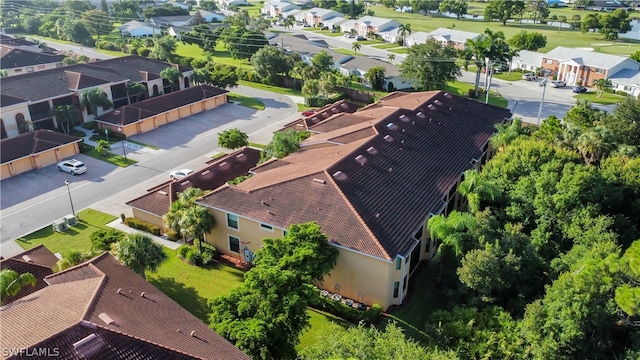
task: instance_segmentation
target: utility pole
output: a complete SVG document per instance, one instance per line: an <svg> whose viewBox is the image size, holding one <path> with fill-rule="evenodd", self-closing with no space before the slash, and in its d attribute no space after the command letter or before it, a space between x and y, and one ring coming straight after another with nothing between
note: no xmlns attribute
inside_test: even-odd
<svg viewBox="0 0 640 360"><path fill-rule="evenodd" d="M488 66L486 71L489 72L489 77L487 85L485 91L486 89L486 94L485 103L488 103L491 85L493 74L493 70L495 63L495 61L491 61L493 62Z"/></svg>
<svg viewBox="0 0 640 360"><path fill-rule="evenodd" d="M543 87L542 97L540 103L538 111L536 124L540 127L541 121L541 113L543 106L546 90L547 80L550 73L547 69L544 73L544 78L539 84L540 87Z"/></svg>

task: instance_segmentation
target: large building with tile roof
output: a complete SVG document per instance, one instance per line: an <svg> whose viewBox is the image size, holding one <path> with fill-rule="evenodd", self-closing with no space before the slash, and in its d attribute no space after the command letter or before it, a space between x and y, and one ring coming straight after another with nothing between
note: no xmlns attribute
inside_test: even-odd
<svg viewBox="0 0 640 360"><path fill-rule="evenodd" d="M4 330L0 339L2 358L15 359L31 358L82 359L126 359L130 360L147 359L250 359L246 355L144 279L119 263L114 257L107 253L103 254L80 265L46 277L47 286L0 308L0 319Z"/></svg>
<svg viewBox="0 0 640 360"><path fill-rule="evenodd" d="M428 259L434 254L435 244L429 240L426 222L430 216L448 212L460 206L462 199L455 191L464 171L482 165L490 155L488 144L497 124L505 122L511 116L510 111L439 91L416 93L393 92L379 102L352 113L339 112L314 124L302 123L313 135L302 143L300 151L281 159L273 159L253 169L252 177L236 185L223 185L196 202L209 208L219 225L206 237L220 252L250 261L264 238L281 236L290 224L317 221L340 253L337 265L321 284L324 289L366 304L379 303L385 308L402 302L409 288L409 280L420 261Z"/></svg>
<svg viewBox="0 0 640 360"><path fill-rule="evenodd" d="M30 123L34 129L55 129L57 125L55 118L51 116L51 111L56 107L62 105L75 105L82 119L90 121L93 117L80 107L81 92L97 88L103 91L116 108L129 104L133 99L127 95L126 88L133 83L141 83L148 89L145 98L173 91L171 84L160 76L160 72L169 67L174 66L167 62L131 55L117 58L47 70L2 79L2 85L0 89L0 110L2 114L1 125L4 134L11 138L27 131L23 123ZM183 74L179 87L183 89L191 85L192 69L178 66L179 71ZM109 110L98 107L98 115Z"/></svg>
<svg viewBox="0 0 640 360"><path fill-rule="evenodd" d="M19 75L46 70L51 69L59 68L63 66L62 61L65 57L64 55L53 54L40 51L42 50L35 51L27 50L22 48L9 46L2 44L0 47L0 69L6 72L7 76Z"/></svg>

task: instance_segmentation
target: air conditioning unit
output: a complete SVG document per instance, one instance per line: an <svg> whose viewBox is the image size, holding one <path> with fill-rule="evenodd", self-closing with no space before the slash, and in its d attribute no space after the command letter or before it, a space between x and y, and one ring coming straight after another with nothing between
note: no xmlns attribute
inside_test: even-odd
<svg viewBox="0 0 640 360"><path fill-rule="evenodd" d="M54 221L52 225L53 231L59 231L61 232L67 230L68 226L66 221L63 219L64 220L60 220Z"/></svg>
<svg viewBox="0 0 640 360"><path fill-rule="evenodd" d="M73 226L77 224L77 220L75 216L73 215L68 215L64 217L64 220L68 226Z"/></svg>

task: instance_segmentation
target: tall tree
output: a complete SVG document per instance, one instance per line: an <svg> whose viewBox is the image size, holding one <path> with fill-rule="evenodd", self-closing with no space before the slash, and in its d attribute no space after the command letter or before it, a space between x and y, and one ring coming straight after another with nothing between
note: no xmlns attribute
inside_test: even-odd
<svg viewBox="0 0 640 360"><path fill-rule="evenodd" d="M291 71L291 63L287 61L288 57L284 51L274 46L265 46L256 52L251 58L251 63L253 64L256 74L264 83L272 85L280 85L282 81L282 77Z"/></svg>
<svg viewBox="0 0 640 360"><path fill-rule="evenodd" d="M534 32L527 32L526 30L522 30L514 35L513 37L508 40L508 43L516 48L516 49L521 50L537 51L537 50L546 46L547 42L547 37L540 33Z"/></svg>
<svg viewBox="0 0 640 360"><path fill-rule="evenodd" d="M460 17L467 14L467 2L463 0L443 0L439 6L439 11L444 13L448 13L455 14L458 20L460 20Z"/></svg>
<svg viewBox="0 0 640 360"><path fill-rule="evenodd" d="M263 159L267 160L273 157L279 158L283 158L288 155L297 151L300 147L299 143L310 134L297 131L291 129L284 132L275 132L271 141L265 148L262 155Z"/></svg>
<svg viewBox="0 0 640 360"><path fill-rule="evenodd" d="M456 54L456 50L449 46L445 46L434 40L429 40L424 44L418 44L410 47L406 59L401 65L401 74L406 79L411 79L415 89L422 91L429 90L444 89L449 81L454 81L461 74L460 69L455 61Z"/></svg>
<svg viewBox="0 0 640 360"><path fill-rule="evenodd" d="M625 252L621 259L620 264L621 270L623 274L623 284L616 288L615 297L616 304L626 313L625 320L628 324L630 322L629 318L640 317L640 240L636 240Z"/></svg>
<svg viewBox="0 0 640 360"><path fill-rule="evenodd" d="M249 145L248 139L248 135L236 128L234 128L227 130L223 131L218 134L218 146L234 150L245 146Z"/></svg>
<svg viewBox="0 0 640 360"><path fill-rule="evenodd" d="M111 12L114 17L126 19L138 19L138 13L140 10L140 3L134 0L115 0L111 5Z"/></svg>
<svg viewBox="0 0 640 360"><path fill-rule="evenodd" d="M299 335L310 324L306 309L312 299L318 295L312 283L321 280L335 266L338 256L338 250L329 244L327 237L315 222L290 226L287 231L287 235L279 239L264 239L262 248L257 250L253 268L245 274L245 281L228 295L219 297L209 302L211 310L210 325L215 331L226 338L254 359L288 359L297 357L295 347L299 341Z"/></svg>
<svg viewBox="0 0 640 360"><path fill-rule="evenodd" d="M384 89L385 79L385 68L381 66L375 66L368 70L364 77L368 82L370 86L373 90L381 91Z"/></svg>
<svg viewBox="0 0 640 360"><path fill-rule="evenodd" d="M484 17L485 21L498 20L504 25L506 25L506 22L513 17L515 9L515 5L519 1L505 0L490 0L484 10Z"/></svg>
<svg viewBox="0 0 640 360"><path fill-rule="evenodd" d="M602 97L605 90L612 87L612 84L610 80L602 78L603 79L598 79L593 81L593 85L597 88L598 92L597 93L597 97Z"/></svg>
<svg viewBox="0 0 640 360"><path fill-rule="evenodd" d="M180 89L180 81L184 76L180 70L172 66L173 67L168 67L161 71L159 75L170 83L174 92Z"/></svg>
<svg viewBox="0 0 640 360"><path fill-rule="evenodd" d="M441 242L437 249L440 256L440 261L439 282L442 282L443 258L442 254L445 249L452 249L457 259L469 250L468 237L465 232L474 229L476 225L473 217L471 214L454 210L447 216L442 214L430 217L428 221L428 226L431 239Z"/></svg>
<svg viewBox="0 0 640 360"><path fill-rule="evenodd" d="M55 117L58 125L66 134L70 134L71 127L75 126L79 121L78 111L76 107L72 105L62 105L55 107L51 114ZM64 127L66 123L66 128Z"/></svg>
<svg viewBox="0 0 640 360"><path fill-rule="evenodd" d="M182 233L187 237L194 237L197 243L199 252L202 253L202 241L205 241L204 235L210 232L215 227L215 219L211 213L207 208L196 205L188 208L184 212L180 221L180 228Z"/></svg>
<svg viewBox="0 0 640 360"><path fill-rule="evenodd" d="M20 291L20 290L29 285L35 286L36 282L36 278L30 273L24 273L20 274L14 270L6 269L2 269L0 272L0 305L4 305L7 297L16 296Z"/></svg>
<svg viewBox="0 0 640 360"><path fill-rule="evenodd" d="M145 271L155 272L164 261L166 261L167 257L163 250L162 246L155 243L149 236L142 233L133 233L127 235L124 239L115 244L114 251L115 255L120 262L142 277L145 277Z"/></svg>
<svg viewBox="0 0 640 360"><path fill-rule="evenodd" d="M484 35L480 35L479 37L474 40L472 39L467 39L466 46L468 50L468 54L474 59L474 64L476 67L476 75L475 79L474 88L475 97L478 96L480 80L482 71L485 65L486 57L489 47L488 40Z"/></svg>
<svg viewBox="0 0 640 360"><path fill-rule="evenodd" d="M142 83L138 82L134 82L127 85L126 89L127 97L128 95L129 104L143 100L148 95L148 91L147 86Z"/></svg>
<svg viewBox="0 0 640 360"><path fill-rule="evenodd" d="M318 74L320 73L327 72L331 71L334 67L334 61L331 55L330 55L325 51L323 50L318 53L312 57L311 62L312 67L315 69Z"/></svg>
<svg viewBox="0 0 640 360"><path fill-rule="evenodd" d="M98 116L98 106L102 107L103 109L107 109L112 108L113 104L105 92L98 88L93 88L93 89L82 92L80 98L81 107L85 108L88 114Z"/></svg>
<svg viewBox="0 0 640 360"><path fill-rule="evenodd" d="M101 35L108 35L113 29L113 19L105 12L101 10L90 10L82 13L82 20L85 26L89 31L93 35L97 36L99 40Z"/></svg>
<svg viewBox="0 0 640 360"><path fill-rule="evenodd" d="M406 36L410 35L412 31L411 30L411 25L409 24L399 24L397 32L398 34L402 40L402 45L406 47Z"/></svg>
<svg viewBox="0 0 640 360"><path fill-rule="evenodd" d="M208 0L203 0L198 3L199 8L207 11L214 12L218 10L218 3L217 5L216 1Z"/></svg>
<svg viewBox="0 0 640 360"><path fill-rule="evenodd" d="M354 41L356 42L353 42L351 47L354 53L354 55L361 49L361 45L358 41Z"/></svg>
<svg viewBox="0 0 640 360"><path fill-rule="evenodd" d="M166 61L172 61L177 48L177 44L176 39L169 35L165 35L154 40L154 46L150 54L150 58L155 59Z"/></svg>

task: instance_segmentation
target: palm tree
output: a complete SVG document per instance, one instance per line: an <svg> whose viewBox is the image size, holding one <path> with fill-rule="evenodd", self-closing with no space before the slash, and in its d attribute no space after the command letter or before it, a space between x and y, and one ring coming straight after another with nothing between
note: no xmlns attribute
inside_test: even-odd
<svg viewBox="0 0 640 360"><path fill-rule="evenodd" d="M557 20L559 21L559 25L558 30L559 31L561 30L562 24L567 22L567 17L563 15L561 16L559 16Z"/></svg>
<svg viewBox="0 0 640 360"><path fill-rule="evenodd" d="M86 109L88 114L98 115L97 112L98 106L100 106L104 109L108 109L112 107L113 103L109 99L105 92L98 88L93 88L95 89L88 90L82 93L80 98L81 106Z"/></svg>
<svg viewBox="0 0 640 360"><path fill-rule="evenodd" d="M403 46L407 45L405 43L406 36L411 34L411 25L409 24L400 24L398 28L398 33L402 39L402 46Z"/></svg>
<svg viewBox="0 0 640 360"><path fill-rule="evenodd" d="M474 87L475 97L479 96L478 95L479 86L482 69L484 67L486 55L488 51L488 40L484 35L480 35L476 40L468 39L466 42L466 46L471 55L474 60L474 63L476 67L476 77Z"/></svg>
<svg viewBox="0 0 640 360"><path fill-rule="evenodd" d="M182 234L184 239L189 236L195 236L191 234L184 231L182 222L189 209L196 207L195 200L205 194L204 190L194 187L190 187L179 193L176 201L172 202L169 211L165 214L164 219L166 226L176 232Z"/></svg>
<svg viewBox="0 0 640 360"><path fill-rule="evenodd" d="M504 150L505 147L512 142L522 134L524 133L521 126L522 122L521 118L515 118L511 123L501 124L496 124L497 133L492 136L490 143L494 149Z"/></svg>
<svg viewBox="0 0 640 360"><path fill-rule="evenodd" d="M51 113L56 119L59 125L63 130L66 134L70 134L70 127L75 126L79 119L77 108L72 105L61 105L54 108L54 109ZM64 124L66 124L66 128L65 130Z"/></svg>
<svg viewBox="0 0 640 360"><path fill-rule="evenodd" d="M294 81L294 89L297 89L296 83L298 77L303 78L305 78L305 73L306 69L310 68L309 64L301 60L296 62L295 63L291 71Z"/></svg>
<svg viewBox="0 0 640 360"><path fill-rule="evenodd" d="M296 23L295 18L293 15L290 15L285 18L283 23L284 27L290 31L290 28Z"/></svg>
<svg viewBox="0 0 640 360"><path fill-rule="evenodd" d="M442 214L431 217L427 223L431 238L436 241L440 240L440 245L437 251L440 258L439 282L442 283L442 272L443 266L442 253L445 248L452 248L457 258L461 256L467 251L465 244L466 240L466 232L475 228L475 219L471 214L454 210L446 217Z"/></svg>
<svg viewBox="0 0 640 360"><path fill-rule="evenodd" d="M336 84L336 80L335 76L331 73L322 73L318 82L320 92L324 95L325 102L329 99L329 94L333 92L335 88Z"/></svg>
<svg viewBox="0 0 640 360"><path fill-rule="evenodd" d="M584 160L587 165L597 164L602 158L610 153L615 147L613 139L613 134L605 127L598 126L582 133L576 140L576 148Z"/></svg>
<svg viewBox="0 0 640 360"><path fill-rule="evenodd" d="M0 306L5 304L6 298L8 297L17 295L20 291L22 289L28 285L35 286L37 279L30 273L24 273L20 274L13 270L8 269L4 269L0 271Z"/></svg>
<svg viewBox="0 0 640 360"><path fill-rule="evenodd" d="M129 268L140 276L145 277L145 271L155 272L163 262L167 259L167 255L165 254L161 245L154 243L150 236L140 233L133 233L129 234L115 245L115 255L121 263Z"/></svg>
<svg viewBox="0 0 640 360"><path fill-rule="evenodd" d="M607 79L598 79L594 81L593 80L593 84L597 89L598 90L597 97L602 97L603 95L604 90L611 87L612 85L611 81Z"/></svg>
<svg viewBox="0 0 640 360"><path fill-rule="evenodd" d="M391 53L390 52L387 56L387 58L390 62L394 63L393 62L396 58L395 54Z"/></svg>
<svg viewBox="0 0 640 360"><path fill-rule="evenodd" d="M184 76L179 70L174 67L169 67L167 68L166 68L160 72L160 76L164 79L166 79L171 85L173 91L175 91L179 90L180 86L179 82Z"/></svg>
<svg viewBox="0 0 640 360"><path fill-rule="evenodd" d="M460 184L458 188L458 192L467 199L468 207L472 213L476 213L482 210L481 205L483 202L490 201L496 201L501 195L498 188L493 183L482 178L477 170L473 169L464 171L464 179Z"/></svg>
<svg viewBox="0 0 640 360"><path fill-rule="evenodd" d="M143 84L138 82L133 82L135 83L128 84L126 88L126 91L128 98L129 105L133 103L132 98L136 99L135 103L136 102L140 101L140 95L147 95L148 91L147 87Z"/></svg>
<svg viewBox="0 0 640 360"><path fill-rule="evenodd" d="M506 40L504 33L500 31L495 32L487 27L484 33L486 37L486 41L485 45L487 45L485 55L486 66L485 83L486 91L489 91L488 85L489 76L491 72L489 65L492 62L506 62L509 50L509 46Z"/></svg>
<svg viewBox="0 0 640 360"><path fill-rule="evenodd" d="M320 90L319 81L315 79L311 78L307 80L306 79L302 88L302 93L305 98L305 100L309 100L309 104L310 103L310 99L317 96L320 92Z"/></svg>
<svg viewBox="0 0 640 360"><path fill-rule="evenodd" d="M180 223L181 232L188 237L194 237L197 241L199 253L202 253L201 242L205 240L204 235L212 230L215 225L215 219L208 209L204 207L195 205L187 209L183 214Z"/></svg>
<svg viewBox="0 0 640 360"><path fill-rule="evenodd" d="M351 47L354 52L355 55L361 48L361 44L360 43L356 41L355 43L354 41Z"/></svg>

